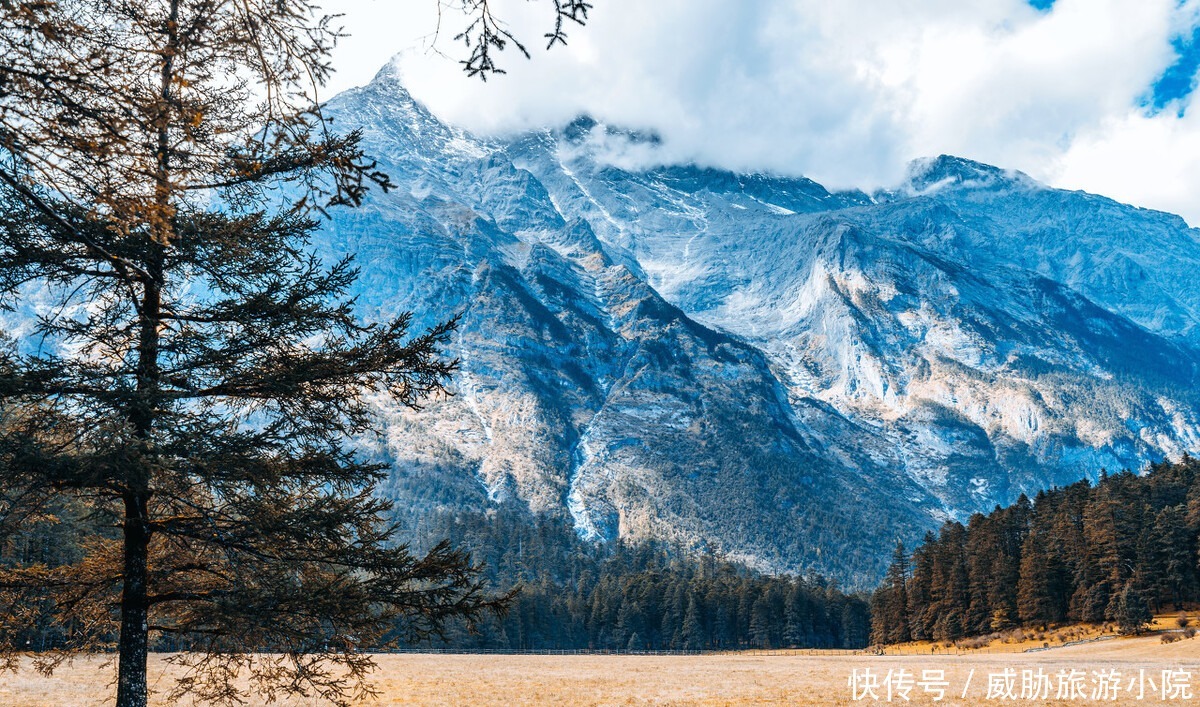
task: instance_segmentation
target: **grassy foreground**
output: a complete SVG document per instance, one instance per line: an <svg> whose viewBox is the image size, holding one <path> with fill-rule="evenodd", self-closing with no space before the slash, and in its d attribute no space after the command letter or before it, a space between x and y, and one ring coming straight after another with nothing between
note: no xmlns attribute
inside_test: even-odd
<svg viewBox="0 0 1200 707"><path fill-rule="evenodd" d="M756 655L734 654L691 656L617 656L445 655L413 654L380 656L376 684L383 694L375 705L708 705L853 705L849 684L852 671L868 669L881 678L890 671L907 670L919 679L925 670L944 670L949 687L944 700L936 703L918 687L910 693L911 704L1011 704L1015 702L986 699L989 674L1015 670L1018 691L1021 671L1041 669L1051 677L1061 670L1083 670L1091 678L1094 671L1117 670L1126 683L1143 671L1157 682L1163 668L1190 671L1191 701L1162 701L1157 692L1137 701L1123 689L1114 704L1200 704L1200 638L1165 644L1156 636L1117 639L1038 652L941 656ZM100 657L90 657L60 669L52 678L44 678L29 670L0 677L0 704L18 707L100 706L111 702L113 669ZM152 704L163 704L162 695L171 678L171 668L158 657L152 657L150 685L161 693ZM1095 700L1050 700L1036 704L1083 704ZM973 669L966 701L960 695ZM886 693L881 685L878 703L886 703ZM299 701L288 704L309 705L315 702ZM869 698L856 704L873 704Z"/></svg>

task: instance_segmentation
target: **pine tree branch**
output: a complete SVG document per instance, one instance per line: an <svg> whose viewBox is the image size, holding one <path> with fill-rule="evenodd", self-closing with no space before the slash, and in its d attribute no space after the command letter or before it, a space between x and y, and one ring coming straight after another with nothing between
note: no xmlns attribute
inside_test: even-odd
<svg viewBox="0 0 1200 707"><path fill-rule="evenodd" d="M65 232L70 234L79 242L85 245L99 256L110 263L119 271L129 270L135 273L144 282L150 279L146 271L136 264L124 258L113 254L74 227L18 179L5 170L0 168L0 180L23 197L33 207L49 218Z"/></svg>

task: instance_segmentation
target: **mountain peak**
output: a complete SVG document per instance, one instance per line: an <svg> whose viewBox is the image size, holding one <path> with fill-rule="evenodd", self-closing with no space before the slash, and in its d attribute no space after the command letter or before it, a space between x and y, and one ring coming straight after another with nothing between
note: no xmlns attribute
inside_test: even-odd
<svg viewBox="0 0 1200 707"><path fill-rule="evenodd" d="M370 89L401 102L410 103L416 102L406 87L406 80L401 63L404 52L396 55L381 68L364 88Z"/></svg>
<svg viewBox="0 0 1200 707"><path fill-rule="evenodd" d="M653 130L642 130L615 126L604 123L587 114L581 114L561 129L561 135L568 142L574 144L580 144L590 141L607 141L615 139L633 145L645 145L651 147L659 147L663 142L661 136Z"/></svg>
<svg viewBox="0 0 1200 707"><path fill-rule="evenodd" d="M985 189L1006 186L1038 186L1036 181L1019 171L1002 169L994 166L964 158L944 154L931 158L920 158L910 162L903 190L916 194L926 194L950 187L972 189Z"/></svg>
<svg viewBox="0 0 1200 707"><path fill-rule="evenodd" d="M1200 437L1200 289L1187 275L1200 265L1195 236L1181 222L1082 193L1052 190L1017 172L947 155L914 161L905 182L872 198L834 193L802 178L740 173L672 160L675 147L584 115L566 125L509 137L478 138L435 120L404 89L404 75L389 65L372 83L330 103L340 124L364 127L364 145L402 188L372 194L367 208L335 212L320 234L322 253L358 252L363 273L355 290L366 313L415 308L423 326L448 312L464 313L449 349L461 362L453 396L431 401L420 417L386 407L380 457L393 464L395 499L414 510L472 508L502 497L569 520L587 536L666 540L744 558L767 570L832 574L849 583L875 583L886 567L888 544L1047 486L1071 484L1101 468L1133 468L1195 448Z"/></svg>

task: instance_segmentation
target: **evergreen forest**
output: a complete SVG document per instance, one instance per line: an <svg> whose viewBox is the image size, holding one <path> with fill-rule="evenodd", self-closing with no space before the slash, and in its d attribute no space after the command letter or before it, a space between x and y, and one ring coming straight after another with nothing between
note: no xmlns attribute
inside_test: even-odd
<svg viewBox="0 0 1200 707"><path fill-rule="evenodd" d="M886 577L870 597L847 592L825 578L765 574L710 553L697 553L665 544L595 543L580 539L566 519L532 516L516 503L496 503L484 511L427 511L406 531L413 548L425 553L443 539L469 553L491 591L511 593L506 612L475 621L449 620L441 634L406 643L415 648L537 650L721 650L757 648L855 648L920 640L948 641L1015 628L1111 622L1130 633L1142 629L1153 614L1177 611L1200 603L1200 461L1185 456L1180 462L1154 464L1144 476L1125 471L1045 491L962 522L948 521L910 553L898 542ZM78 561L90 541L108 532L92 525L84 508L67 503L0 546L0 562L7 566L55 566ZM3 637L10 646L52 650L64 641L64 626L51 620L40 622L32 608L27 630ZM167 650L188 647L169 636L159 636L153 648Z"/></svg>
<svg viewBox="0 0 1200 707"><path fill-rule="evenodd" d="M506 612L471 622L450 620L441 635L406 642L413 648L545 650L692 650L795 647L812 648L859 648L867 645L870 622L866 597L844 592L828 580L766 575L709 554L697 556L666 545L617 543L608 545L581 540L566 520L534 517L514 504L501 504L484 512L424 512L412 545L424 554L448 538L453 546L469 551L487 585L498 593L512 593ZM94 527L80 507L65 507L0 546L0 563L9 566L57 566L78 561L89 541L110 531ZM42 613L31 610L26 630L3 637L9 644L41 650L54 649L66 642L63 625L53 621L50 606ZM170 635L155 637L153 650L185 650L189 645Z"/></svg>
<svg viewBox="0 0 1200 707"><path fill-rule="evenodd" d="M865 648L869 635L868 601L861 595L846 593L827 579L764 574L710 554L697 555L676 547L653 543L604 545L581 540L566 520L551 518L531 519L525 510L504 504L485 513L445 513L424 519L421 532L428 538L450 538L484 564L484 574L493 588L517 590L507 615L480 623L472 635L461 622L451 628L443 640L423 643L434 647L524 649L687 650L770 648Z"/></svg>
<svg viewBox="0 0 1200 707"><path fill-rule="evenodd" d="M1180 462L1155 464L1141 477L1129 471L1102 475L1095 485L1086 480L1039 493L1032 501L1023 495L1013 505L970 517L968 523L946 522L937 534L930 532L910 556L898 542L886 578L872 596L872 644L892 644L918 640L946 641L1019 627L1042 627L1072 623L1116 623L1122 632L1135 633L1143 629L1154 613L1180 610L1199 600L1197 537L1200 530L1200 461L1185 456Z"/></svg>

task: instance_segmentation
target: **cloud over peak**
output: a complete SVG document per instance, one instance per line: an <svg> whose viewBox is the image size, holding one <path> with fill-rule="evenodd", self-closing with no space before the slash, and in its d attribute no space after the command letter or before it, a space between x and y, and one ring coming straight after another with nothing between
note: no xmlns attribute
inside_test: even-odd
<svg viewBox="0 0 1200 707"><path fill-rule="evenodd" d="M589 26L571 32L569 45L529 61L507 55L508 74L484 83L464 77L455 62L435 51L409 49L397 58L411 93L442 118L480 133L502 133L563 124L580 114L662 136L661 159L810 177L835 189L897 184L912 158L947 153L1020 170L1056 186L1087 189L1140 205L1174 211L1200 225L1200 123L1189 108L1199 60L1191 57L1200 20L1200 0L1060 0L1033 4L1024 0L900 0L896 2L791 0L732 3L725 0L605 0L597 3ZM523 0L499 0L496 9L522 37L538 38L545 30L545 9ZM411 28L430 22L413 13L403 20ZM355 16L347 13L348 30L355 33ZM458 48L438 44L451 57Z"/></svg>

